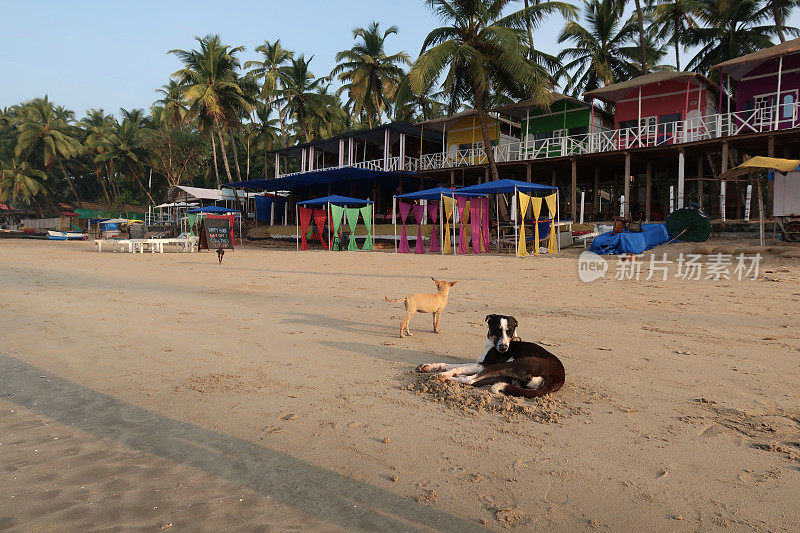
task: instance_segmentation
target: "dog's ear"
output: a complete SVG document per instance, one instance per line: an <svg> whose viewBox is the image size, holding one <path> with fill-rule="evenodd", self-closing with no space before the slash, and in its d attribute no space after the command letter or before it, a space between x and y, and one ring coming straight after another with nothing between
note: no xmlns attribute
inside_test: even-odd
<svg viewBox="0 0 800 533"><path fill-rule="evenodd" d="M518 323L517 319L513 316L509 316L507 320L511 323L509 325L512 332L518 327Z"/></svg>
<svg viewBox="0 0 800 533"><path fill-rule="evenodd" d="M456 281L451 281L453 282L449 282L449 284L451 287L455 285L458 282Z"/></svg>
<svg viewBox="0 0 800 533"><path fill-rule="evenodd" d="M438 280L437 280L433 277L431 277L431 280L438 284L439 283Z"/></svg>
<svg viewBox="0 0 800 533"><path fill-rule="evenodd" d="M491 318L497 315L492 314L488 314L490 315L486 315L485 320L485 322L489 323L490 318Z"/></svg>

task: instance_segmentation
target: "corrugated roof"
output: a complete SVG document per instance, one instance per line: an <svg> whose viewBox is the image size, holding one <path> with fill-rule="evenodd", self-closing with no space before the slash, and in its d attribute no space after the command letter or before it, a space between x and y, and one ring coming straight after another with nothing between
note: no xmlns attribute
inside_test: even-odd
<svg viewBox="0 0 800 533"><path fill-rule="evenodd" d="M630 90L646 85L679 79L689 77L695 78L713 90L717 90L716 85L703 75L694 72L676 71L657 71L622 82L614 84L601 88L586 92L584 96L591 96L610 103L614 103L621 99L628 94Z"/></svg>
<svg viewBox="0 0 800 533"><path fill-rule="evenodd" d="M800 38L784 42L778 45L758 51L720 63L712 67L712 70L720 69L720 72L727 74L735 79L739 78L748 72L757 65L771 59L786 55L796 53L800 53Z"/></svg>
<svg viewBox="0 0 800 533"><path fill-rule="evenodd" d="M552 93L552 102L548 105L543 105L537 100L532 98L515 103L495 108L491 111L498 112L502 112L518 118L524 118L524 113L514 114L513 111L519 109L524 110L530 108L548 109L553 104L562 101L572 102L586 107L590 107L589 103L585 101L559 93ZM595 111L610 116L607 112L595 106Z"/></svg>

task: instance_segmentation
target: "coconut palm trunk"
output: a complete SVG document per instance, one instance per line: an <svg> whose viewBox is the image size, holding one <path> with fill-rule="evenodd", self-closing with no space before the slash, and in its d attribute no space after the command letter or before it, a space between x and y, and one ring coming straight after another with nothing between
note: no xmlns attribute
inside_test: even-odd
<svg viewBox="0 0 800 533"><path fill-rule="evenodd" d="M499 175L490 138L487 120L487 116L483 104L483 99L485 91L484 87L479 82L475 82L473 86L475 92L476 102L475 108L477 113L482 135L484 143L484 151L487 157L490 169L490 174L493 180L499 179Z"/></svg>
<svg viewBox="0 0 800 533"><path fill-rule="evenodd" d="M644 29L643 16L641 5L641 0L635 0L635 5L639 38L641 69L641 75L646 74L648 70L646 58L645 31Z"/></svg>
<svg viewBox="0 0 800 533"><path fill-rule="evenodd" d="M230 141L229 143L231 147L234 159L235 167L238 180L241 181L241 175L239 162L238 157L238 151L236 145L236 139L233 131L230 127L228 130Z"/></svg>
<svg viewBox="0 0 800 533"><path fill-rule="evenodd" d="M222 156L228 182L232 182L234 181L231 174L229 163L227 155L225 148L224 140L222 136L222 132L218 122L216 122L215 127L218 137L220 144L220 149ZM219 189L219 183L218 186Z"/></svg>
<svg viewBox="0 0 800 533"><path fill-rule="evenodd" d="M675 25L675 33L673 37L673 42L675 50L676 62L676 70L681 72L680 63L680 44L679 40L680 22L680 18L676 14L674 23Z"/></svg>
<svg viewBox="0 0 800 533"><path fill-rule="evenodd" d="M69 177L63 164L59 159L58 163L61 169L65 179L69 186L77 202L82 203L83 201L81 197L76 188Z"/></svg>
<svg viewBox="0 0 800 533"><path fill-rule="evenodd" d="M216 145L213 133L212 131L210 138L211 137L213 157L213 162L214 170L216 181L216 185L219 190L220 184L218 166L217 154Z"/></svg>

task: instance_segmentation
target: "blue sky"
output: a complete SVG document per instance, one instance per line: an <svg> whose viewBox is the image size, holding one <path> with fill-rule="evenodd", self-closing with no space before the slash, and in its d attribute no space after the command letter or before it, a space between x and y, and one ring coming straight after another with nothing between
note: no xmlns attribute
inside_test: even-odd
<svg viewBox="0 0 800 533"><path fill-rule="evenodd" d="M75 110L79 118L92 106L117 114L119 108L147 108L158 97L155 92L180 66L175 57L166 53L171 48L193 48L195 35L219 33L227 44L246 46L242 60L255 59L253 49L265 40L280 38L285 47L314 58L311 70L318 75L327 75L335 64L335 53L352 45L351 29L378 20L384 28L393 23L399 27L399 35L389 38L389 51L405 50L414 58L419 52L423 38L438 24L422 0L275 0L221 2L217 1L143 0L121 2L117 0L0 0L0 11L3 15L0 41L0 108L47 94L58 104ZM557 52L556 38L564 23L555 17L534 35L538 47L546 51ZM800 14L795 13L790 22L800 26Z"/></svg>

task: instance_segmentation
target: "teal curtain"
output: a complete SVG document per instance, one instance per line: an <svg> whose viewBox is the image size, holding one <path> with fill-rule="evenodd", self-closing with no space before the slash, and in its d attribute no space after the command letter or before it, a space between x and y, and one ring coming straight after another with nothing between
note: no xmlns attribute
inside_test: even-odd
<svg viewBox="0 0 800 533"><path fill-rule="evenodd" d="M368 205L360 209L360 213L365 225L367 229L367 234L366 239L361 249L364 250L374 250L374 244L371 236L372 226L372 215L373 205Z"/></svg>
<svg viewBox="0 0 800 533"><path fill-rule="evenodd" d="M360 210L357 208L346 208L345 211L348 225L350 229L350 237L347 250L352 251L358 250L357 243L356 245L355 229L357 225L360 213Z"/></svg>

